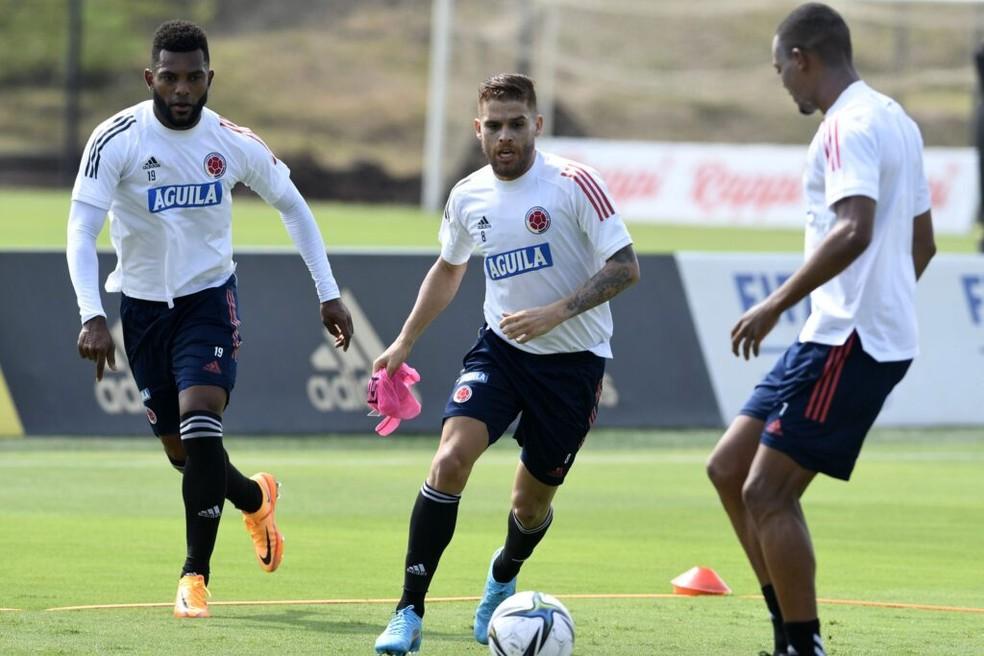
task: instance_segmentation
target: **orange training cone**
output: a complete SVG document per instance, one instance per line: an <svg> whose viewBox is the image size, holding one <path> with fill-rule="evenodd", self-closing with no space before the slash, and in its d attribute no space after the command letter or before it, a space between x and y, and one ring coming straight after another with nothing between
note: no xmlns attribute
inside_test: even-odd
<svg viewBox="0 0 984 656"><path fill-rule="evenodd" d="M704 595L726 595L731 593L731 589L727 585L713 569L697 566L681 574L672 580L674 594L691 596Z"/></svg>

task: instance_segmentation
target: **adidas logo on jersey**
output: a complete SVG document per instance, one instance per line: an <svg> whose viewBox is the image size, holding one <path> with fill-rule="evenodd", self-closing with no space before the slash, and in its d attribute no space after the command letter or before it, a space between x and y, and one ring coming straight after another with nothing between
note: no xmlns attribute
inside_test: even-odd
<svg viewBox="0 0 984 656"><path fill-rule="evenodd" d="M488 219L483 215L477 224L477 230L490 230L492 226Z"/></svg>
<svg viewBox="0 0 984 656"><path fill-rule="evenodd" d="M161 165L155 157L151 156L143 165L143 170L148 170L161 167Z"/></svg>
<svg viewBox="0 0 984 656"><path fill-rule="evenodd" d="M210 519L218 519L221 515L221 509L216 505L214 506L198 512L198 516Z"/></svg>
<svg viewBox="0 0 984 656"><path fill-rule="evenodd" d="M407 567L406 571L412 575L421 576L427 576L427 572L425 566L422 564L415 564Z"/></svg>

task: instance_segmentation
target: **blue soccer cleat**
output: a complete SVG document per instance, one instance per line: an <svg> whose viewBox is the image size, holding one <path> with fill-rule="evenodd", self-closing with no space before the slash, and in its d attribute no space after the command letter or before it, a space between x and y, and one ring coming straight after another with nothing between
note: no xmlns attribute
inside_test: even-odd
<svg viewBox="0 0 984 656"><path fill-rule="evenodd" d="M475 612L474 623L474 636L476 641L484 645L488 643L488 634L489 626L493 613L500 604L516 592L516 578L514 577L511 581L504 583L497 582L492 575L493 565L502 550L501 546L493 555L490 564L484 591L480 602Z"/></svg>
<svg viewBox="0 0 984 656"><path fill-rule="evenodd" d="M422 619L413 610L413 606L411 605L394 612L386 628L375 642L375 650L377 654L387 654L393 656L405 656L409 653L419 651L422 639Z"/></svg>

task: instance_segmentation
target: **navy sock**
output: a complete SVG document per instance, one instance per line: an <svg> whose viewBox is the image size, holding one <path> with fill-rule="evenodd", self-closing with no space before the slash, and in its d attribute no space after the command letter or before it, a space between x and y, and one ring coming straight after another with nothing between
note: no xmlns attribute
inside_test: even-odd
<svg viewBox="0 0 984 656"><path fill-rule="evenodd" d="M774 633L774 654L786 654L788 643L785 632L782 615L774 588L771 583L762 587L763 596L769 611Z"/></svg>
<svg viewBox="0 0 984 656"><path fill-rule="evenodd" d="M789 643L787 650L788 656L826 656L820 630L820 624L818 618L804 622L786 622L784 626Z"/></svg>
<svg viewBox="0 0 984 656"><path fill-rule="evenodd" d="M226 489L225 498L231 501L238 510L248 513L256 512L262 505L263 496L259 484L255 481L245 476L232 464L226 451L224 451L226 467Z"/></svg>
<svg viewBox="0 0 984 656"><path fill-rule="evenodd" d="M418 616L423 617L425 611L424 599L443 552L452 539L455 527L460 496L441 492L433 488L425 482L419 492L410 519L408 546L405 562L403 594L397 606L398 610L411 605Z"/></svg>
<svg viewBox="0 0 984 656"><path fill-rule="evenodd" d="M195 411L184 414L181 419L181 434L186 456L182 487L186 518L187 557L181 575L192 573L203 575L207 583L210 571L210 558L214 548L219 522L224 504L226 485L226 466L225 453L222 443L222 424L220 416L206 411Z"/></svg>
<svg viewBox="0 0 984 656"><path fill-rule="evenodd" d="M493 578L498 582L503 583L510 581L517 576L524 562L531 556L534 549L544 536L553 519L553 510L551 506L544 521L537 527L529 529L522 526L512 511L509 512L507 535L503 549L493 564L492 569Z"/></svg>

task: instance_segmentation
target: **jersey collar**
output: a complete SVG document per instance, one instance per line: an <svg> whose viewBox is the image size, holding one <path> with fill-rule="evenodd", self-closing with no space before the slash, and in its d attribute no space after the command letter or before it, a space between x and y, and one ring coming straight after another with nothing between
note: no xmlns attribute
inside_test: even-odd
<svg viewBox="0 0 984 656"><path fill-rule="evenodd" d="M532 166L521 176L513 180L503 180L492 174L495 187L498 191L510 193L522 191L530 186L535 180L542 164L542 154L536 149Z"/></svg>
<svg viewBox="0 0 984 656"><path fill-rule="evenodd" d="M864 81L859 79L844 89L832 105L828 109L824 116L828 117L848 104L854 98L867 91L869 87Z"/></svg>

